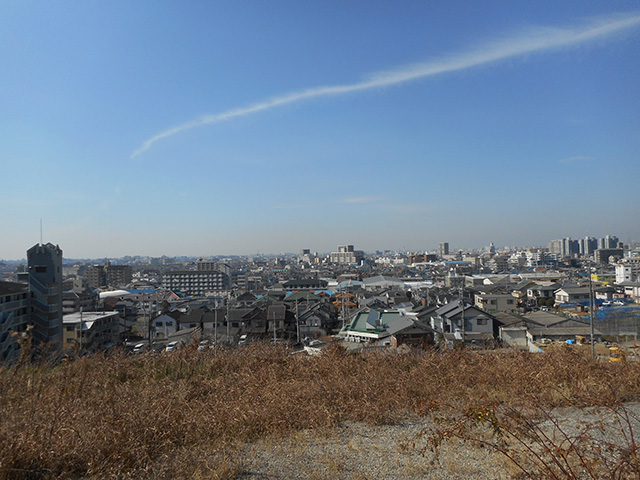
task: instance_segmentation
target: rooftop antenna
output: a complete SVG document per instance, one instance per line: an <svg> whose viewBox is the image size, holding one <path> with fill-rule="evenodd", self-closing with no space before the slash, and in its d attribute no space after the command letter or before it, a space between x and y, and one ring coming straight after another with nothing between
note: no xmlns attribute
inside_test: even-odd
<svg viewBox="0 0 640 480"><path fill-rule="evenodd" d="M42 224L42 218L40 218L40 245L42 245L43 241Z"/></svg>

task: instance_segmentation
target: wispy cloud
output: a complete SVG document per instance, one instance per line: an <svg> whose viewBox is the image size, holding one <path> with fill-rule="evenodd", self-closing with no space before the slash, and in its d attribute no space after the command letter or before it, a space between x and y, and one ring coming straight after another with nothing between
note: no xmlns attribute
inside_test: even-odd
<svg viewBox="0 0 640 480"><path fill-rule="evenodd" d="M458 71L528 54L572 46L607 37L640 26L640 15L616 15L596 18L576 26L530 28L515 35L492 42L465 52L450 54L432 61L414 64L387 71L376 72L359 82L349 84L329 86L320 86L272 97L256 103L214 114L204 115L161 132L144 141L140 147L131 153L131 158L135 158L147 150L158 141L196 127L220 122L257 113L278 107L314 98L344 95L375 88L383 88L444 73Z"/></svg>
<svg viewBox="0 0 640 480"><path fill-rule="evenodd" d="M589 162L595 160L595 157L585 156L575 156L566 158L559 160L560 163L565 163L584 162Z"/></svg>

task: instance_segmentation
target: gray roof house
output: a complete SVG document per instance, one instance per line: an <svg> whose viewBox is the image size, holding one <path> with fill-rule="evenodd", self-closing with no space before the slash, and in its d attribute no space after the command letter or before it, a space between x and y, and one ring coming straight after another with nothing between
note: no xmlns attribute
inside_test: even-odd
<svg viewBox="0 0 640 480"><path fill-rule="evenodd" d="M555 301L557 304L570 303L581 303L588 302L590 297L590 290L588 286L586 287L562 287L555 291Z"/></svg>
<svg viewBox="0 0 640 480"><path fill-rule="evenodd" d="M500 337L506 344L536 352L540 350L534 343L546 341L557 341L576 340L576 336L590 337L590 326L587 322L544 311L536 311L520 317L520 321L506 325L500 327ZM594 329L594 333L597 340L601 339L602 334L598 329Z"/></svg>
<svg viewBox="0 0 640 480"><path fill-rule="evenodd" d="M448 340L463 340L466 342L482 342L493 339L498 327L498 321L490 314L474 306L464 303L464 310L459 299L445 305L435 310L431 316L431 327L439 333L441 333ZM464 318L464 329L462 324L463 316Z"/></svg>
<svg viewBox="0 0 640 480"><path fill-rule="evenodd" d="M389 289L389 288L404 289L404 282L400 279L387 276L379 275L374 277L364 278L363 281L363 287L367 290L377 291Z"/></svg>

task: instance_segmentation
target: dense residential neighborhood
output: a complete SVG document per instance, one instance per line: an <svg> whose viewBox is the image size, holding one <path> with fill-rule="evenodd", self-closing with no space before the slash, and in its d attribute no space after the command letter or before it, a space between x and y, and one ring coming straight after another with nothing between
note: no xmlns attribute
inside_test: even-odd
<svg viewBox="0 0 640 480"><path fill-rule="evenodd" d="M119 346L129 349L164 351L168 345L234 346L261 341L288 343L296 350L314 340L341 342L348 349L377 348L426 348L449 349L461 344L471 348L516 348L540 352L547 342L619 339L636 341L640 316L640 250L637 245L624 245L611 235L601 239L553 240L547 248L498 249L492 244L481 250L451 252L447 242L440 243L437 252L407 253L385 251L366 254L350 245L339 245L336 252L322 255L303 248L300 254L197 258L164 258L127 257L95 263L63 259L60 246L40 243L29 249L26 262L2 263L0 287L0 360L11 363L20 356L20 339L27 331L40 350L50 354L83 355Z"/></svg>

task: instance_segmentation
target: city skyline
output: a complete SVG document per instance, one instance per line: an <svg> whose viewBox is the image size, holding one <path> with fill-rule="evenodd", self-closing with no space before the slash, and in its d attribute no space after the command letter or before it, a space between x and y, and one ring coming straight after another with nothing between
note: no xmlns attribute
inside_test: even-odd
<svg viewBox="0 0 640 480"><path fill-rule="evenodd" d="M434 247L430 246L413 250L401 249L376 249L362 250L351 244L336 245L333 249L324 251L301 248L296 251L259 251L240 254L228 254L209 252L205 254L187 255L182 254L153 256L144 254L144 252L130 253L119 256L70 257L66 254L63 259L67 262L76 261L99 261L149 259L188 259L202 261L213 258L252 257L300 256L304 254L323 257L329 259L337 252L346 251L358 251L366 255L383 255L392 254L409 255L436 254L441 257L445 255L468 254L494 253L534 251L541 249L552 254L560 254L565 257L572 256L578 253L582 256L589 256L594 254L595 250L616 248L619 242L624 248L636 251L640 243L634 240L630 243L622 242L617 236L608 234L602 237L587 236L579 239L568 237L556 239L550 239L545 245L496 245L493 241L486 245L465 246L459 245L450 246L449 242L441 242ZM17 262L26 262L28 258L24 257L19 258L4 258L0 257L0 261ZM35 246L48 244L63 248L50 242L37 242Z"/></svg>
<svg viewBox="0 0 640 480"><path fill-rule="evenodd" d="M617 235L623 243L640 239L639 133L640 11L629 10L628 2L516 5L489 2L472 6L456 2L434 5L390 3L219 2L184 6L163 2L114 2L86 4L6 3L0 9L5 24L0 31L0 66L5 74L0 108L2 175L0 179L1 223L6 234L0 246L0 259L20 259L40 238L40 218L44 228L43 241L59 244L68 258L99 258L132 255L197 256L332 250L347 242L363 250L425 251L446 240L455 249L487 245L545 245L554 238Z"/></svg>

